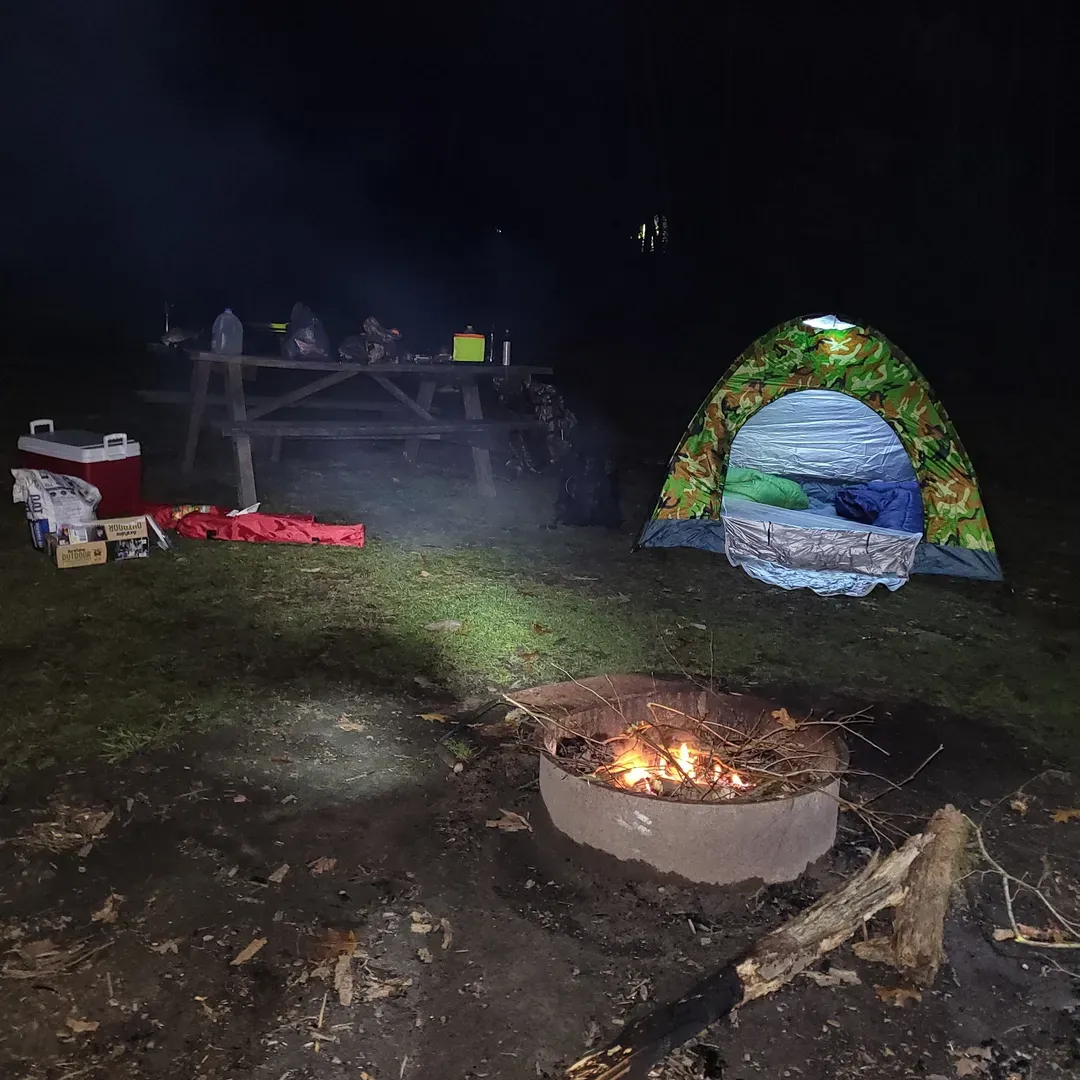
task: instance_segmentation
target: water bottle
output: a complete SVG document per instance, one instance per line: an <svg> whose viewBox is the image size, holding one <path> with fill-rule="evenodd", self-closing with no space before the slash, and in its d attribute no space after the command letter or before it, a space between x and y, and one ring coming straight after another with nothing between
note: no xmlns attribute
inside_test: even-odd
<svg viewBox="0 0 1080 1080"><path fill-rule="evenodd" d="M226 308L214 321L211 338L211 350L216 353L228 355L240 355L243 351L243 326L240 320L235 316L230 308Z"/></svg>

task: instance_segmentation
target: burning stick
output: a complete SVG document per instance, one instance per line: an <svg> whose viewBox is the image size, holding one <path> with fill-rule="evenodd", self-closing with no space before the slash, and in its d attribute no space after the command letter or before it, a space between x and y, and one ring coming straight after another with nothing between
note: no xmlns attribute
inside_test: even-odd
<svg viewBox="0 0 1080 1080"><path fill-rule="evenodd" d="M538 723L546 744L544 750L569 774L646 795L698 802L775 799L830 784L846 767L846 754L837 748L836 731L847 731L847 719L832 722L796 720L785 709L773 710L763 703L761 713L739 728L711 715L710 695L704 691L693 704L679 708L641 694L648 718L631 717L593 688L572 680L581 695L541 706L528 700L527 694L506 700ZM588 719L578 726L572 714L594 698L624 722L616 735L608 735L612 728ZM809 726L819 729L811 734L803 729Z"/></svg>
<svg viewBox="0 0 1080 1080"><path fill-rule="evenodd" d="M877 913L888 907L898 906L895 940L913 942L908 926L919 923L916 969L932 979L939 955L942 924L957 865L967 839L967 820L949 805L933 815L924 833L913 836L883 859L876 854L858 875L758 942L743 957L706 978L680 999L627 1026L609 1047L584 1056L566 1071L567 1080L642 1080L661 1059L740 1006L771 993L843 943Z"/></svg>

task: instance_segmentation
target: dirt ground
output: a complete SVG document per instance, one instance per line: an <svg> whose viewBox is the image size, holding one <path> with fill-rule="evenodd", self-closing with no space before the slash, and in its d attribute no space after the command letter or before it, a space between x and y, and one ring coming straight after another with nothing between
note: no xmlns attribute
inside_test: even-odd
<svg viewBox="0 0 1080 1080"><path fill-rule="evenodd" d="M951 801L983 824L990 852L1015 875L1037 886L1065 919L1080 924L1080 812L1080 783L1062 768L1076 742L1074 538L1057 535L1015 569L1009 592L962 583L914 582L896 594L851 604L767 590L718 561L650 560L629 555L626 536L545 530L552 492L539 484L482 507L454 467L398 474L375 459L298 453L267 477L270 505L368 524L383 577L360 580L331 552L186 544L144 567L103 567L59 579L5 527L0 553L9 609L0 654L11 689L4 746L49 714L50 736L6 775L0 808L0 1006L10 1019L0 1037L0 1076L21 1080L127 1077L418 1080L547 1078L657 1004L675 997L861 867L878 841L860 818L844 812L837 848L793 885L726 889L685 885L577 848L551 830L536 792L536 751L485 714L481 753L458 776L438 750L451 722L510 685L543 681L544 667L520 662L524 641L575 670L611 670L642 655L596 639L644 611L671 661L711 670L795 710L873 710L875 751L858 741L844 793L855 799L905 779L943 742L946 748L908 783L873 804L897 830L913 832L935 807ZM1008 920L1000 877L974 861L946 929L947 964L931 991L897 1006L898 977L841 949L828 959L836 987L805 978L743 1011L664 1063L663 1080L966 1076L1039 1079L1080 1073L1078 954L995 939ZM445 576L438 603L496 588L495 622L509 610L526 636L505 641L486 629L422 651L410 645L429 614L421 587ZM194 492L148 446L153 497L227 499L228 475L212 457ZM59 741L67 715L94 734L93 715L113 739L97 753ZM1019 895L1016 919L1058 937L1061 926L1029 892ZM1018 500L998 531L1022 536L1041 511ZM228 703L208 722L171 722L209 700ZM487 828L503 809L527 816L532 831ZM374 613L349 606L361 585L385 590ZM654 490L648 476L626 496L633 519ZM37 623L15 630L10 610L21 602ZM401 572L411 579L391 604L386 580ZM59 641L50 670L41 677L42 643ZM378 648L353 621L377 616ZM578 603L604 622L569 626ZM530 622L564 618L556 633L529 632ZM276 604L288 609L288 624L262 618ZM705 646L696 621L720 627ZM172 684L188 678L194 692L181 700ZM506 649L510 666L494 664L490 650ZM101 646L105 615L116 642ZM469 572L450 571L465 550Z"/></svg>
<svg viewBox="0 0 1080 1080"><path fill-rule="evenodd" d="M415 715L433 703L386 694L285 705L238 730L195 740L184 751L26 779L8 790L5 806L3 968L0 1002L9 1020L0 1043L0 1075L37 1080L79 1076L245 1078L397 1077L545 1078L658 1002L673 997L862 865L876 840L859 818L842 814L840 844L825 861L794 885L724 889L682 885L580 850L551 832L535 791L536 753L500 733L489 712L482 753L458 776L435 751L446 725ZM1074 1074L1080 1066L1077 981L1066 973L1068 954L995 941L993 930L1007 925L1000 880L980 866L967 877L947 933L948 962L934 989L902 1008L885 1002L898 978L840 949L825 966L855 972L858 984L823 988L806 978L743 1011L665 1066L664 1077L893 1077L970 1075L1032 1078ZM983 822L990 850L1015 874L1037 882L1061 912L1079 912L1077 822L1055 822L1051 813L1080 805L1080 791L1066 773L1046 773L999 732L950 717L966 736L964 759L938 757L908 786L876 803L899 828L915 829L920 817L949 799ZM936 746L938 720L882 714L873 736L890 758L856 745L854 767L904 777ZM534 830L507 833L485 826L505 809L527 815ZM344 952L354 985L352 1003L344 1006L334 976ZM1017 907L1020 921L1045 927L1053 921L1028 898ZM880 781L852 776L849 795L881 790Z"/></svg>

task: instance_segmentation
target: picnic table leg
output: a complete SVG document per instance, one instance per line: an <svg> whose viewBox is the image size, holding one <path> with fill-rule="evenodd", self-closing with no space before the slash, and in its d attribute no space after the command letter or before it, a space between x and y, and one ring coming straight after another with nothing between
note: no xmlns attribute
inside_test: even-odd
<svg viewBox="0 0 1080 1080"><path fill-rule="evenodd" d="M432 379L422 380L416 401L417 405L426 412L430 412L436 388L436 381ZM405 457L410 462L416 462L421 442L418 437L413 437L406 440Z"/></svg>
<svg viewBox="0 0 1080 1080"><path fill-rule="evenodd" d="M193 470L197 446L206 406L211 365L209 361L196 360L193 368L190 393L191 407L188 429L182 466L182 472L187 475Z"/></svg>
<svg viewBox="0 0 1080 1080"><path fill-rule="evenodd" d="M496 496L491 461L490 452L487 446L473 445L471 449L478 488L482 495L492 497ZM462 389L466 420L484 420L478 384L475 379L469 378L462 381Z"/></svg>
<svg viewBox="0 0 1080 1080"><path fill-rule="evenodd" d="M239 510L257 503L252 453L251 440L249 435L233 435L233 440L237 469ZM239 363L229 362L227 375L230 418L236 422L246 422L247 414L243 382L243 369Z"/></svg>

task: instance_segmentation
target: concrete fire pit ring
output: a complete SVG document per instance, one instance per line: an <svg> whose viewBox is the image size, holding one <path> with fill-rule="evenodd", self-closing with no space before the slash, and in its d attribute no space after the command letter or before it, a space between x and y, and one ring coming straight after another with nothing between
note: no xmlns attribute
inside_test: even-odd
<svg viewBox="0 0 1080 1080"><path fill-rule="evenodd" d="M836 840L840 778L848 762L846 746L836 735L818 727L795 735L825 755L820 764L829 778L794 794L773 798L736 797L724 802L685 801L619 789L567 772L553 757L557 740L571 732L593 735L612 735L632 723L651 718L648 702L659 702L697 717L707 716L746 731L776 724L771 715L778 705L750 696L705 691L691 683L622 676L589 680L584 684L557 684L511 695L536 714L545 716L539 779L542 798L555 828L575 841L628 862L634 862L699 883L728 884L757 880L769 883L792 881L832 848Z"/></svg>

